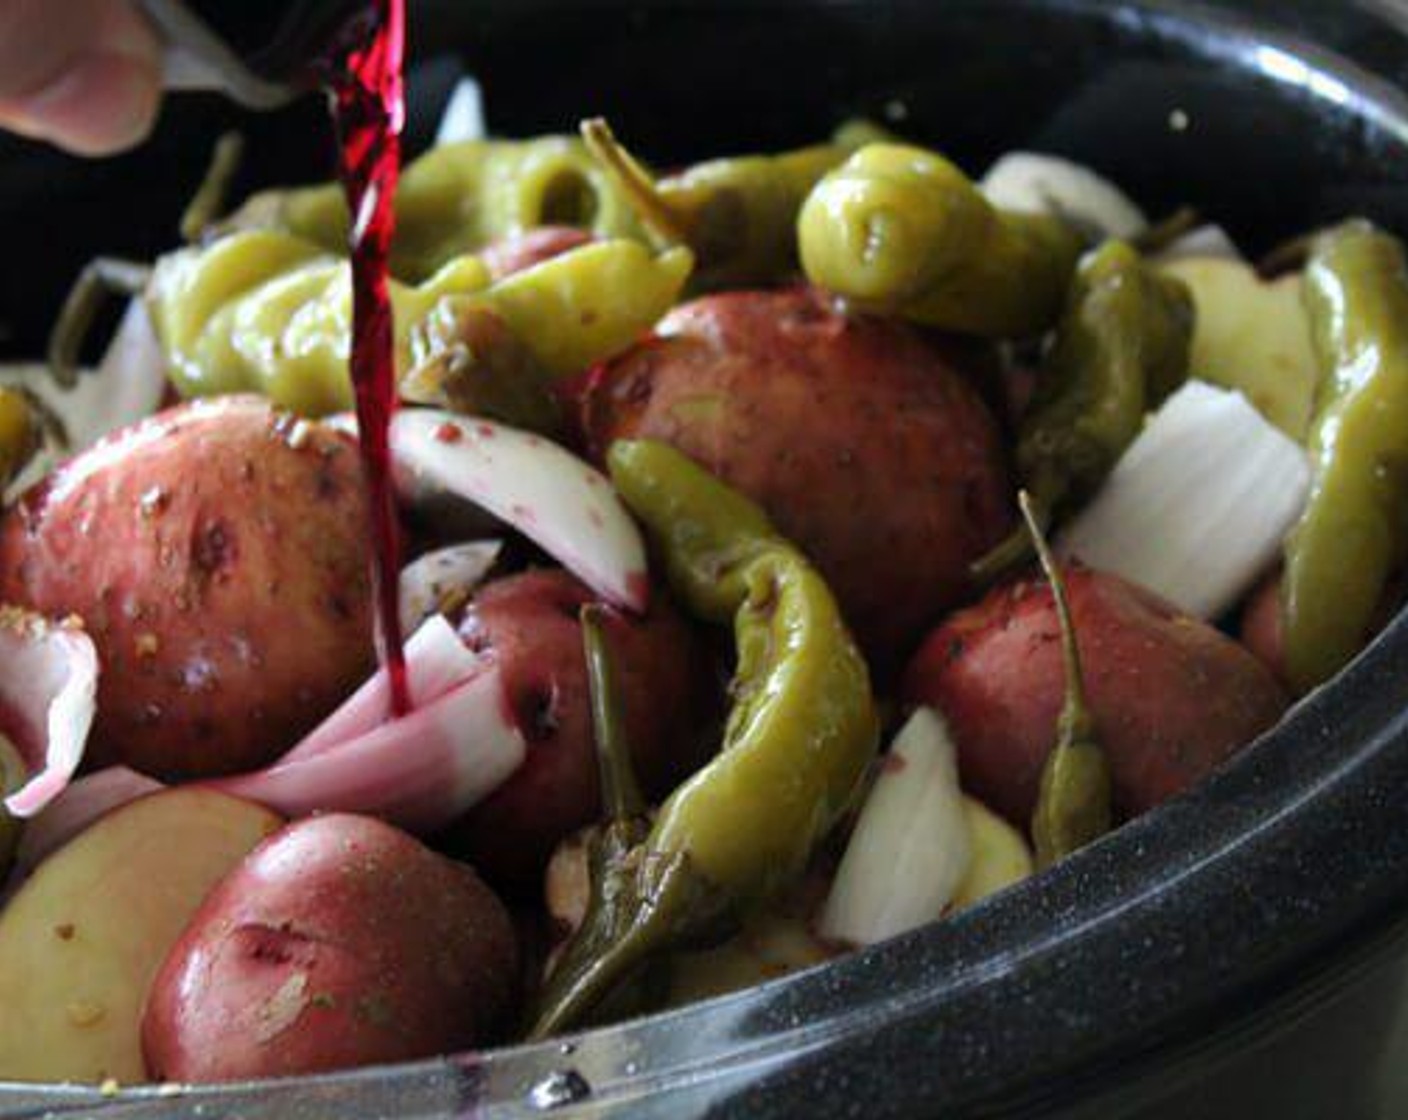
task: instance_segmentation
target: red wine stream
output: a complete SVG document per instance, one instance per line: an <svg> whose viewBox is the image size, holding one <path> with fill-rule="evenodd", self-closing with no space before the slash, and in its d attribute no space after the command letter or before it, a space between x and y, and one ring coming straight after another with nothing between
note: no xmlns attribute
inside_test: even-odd
<svg viewBox="0 0 1408 1120"><path fill-rule="evenodd" d="M379 650L390 684L393 713L399 717L411 709L399 613L400 533L391 471L390 426L397 404L393 315L388 292L388 258L395 227L394 202L400 167L400 138L405 116L403 66L405 35L404 0L375 0L348 31L349 47L328 76L340 153L340 174L352 216L349 241L353 279L353 340L351 363L363 469L369 493L372 534L371 564Z"/></svg>

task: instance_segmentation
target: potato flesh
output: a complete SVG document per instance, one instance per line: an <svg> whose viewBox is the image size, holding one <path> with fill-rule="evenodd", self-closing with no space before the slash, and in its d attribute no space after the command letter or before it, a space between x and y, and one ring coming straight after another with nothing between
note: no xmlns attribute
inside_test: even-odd
<svg viewBox="0 0 1408 1120"><path fill-rule="evenodd" d="M750 921L740 934L714 949L676 955L670 962L668 1006L677 1007L737 991L826 962L836 954L836 948L820 941L812 931L809 923L794 915L762 914Z"/></svg>
<svg viewBox="0 0 1408 1120"><path fill-rule="evenodd" d="M151 979L211 887L283 822L268 810L209 791L190 789L154 794L111 813L41 865L0 916L0 1080L133 1083L146 1079L138 1030Z"/></svg>
<svg viewBox="0 0 1408 1120"><path fill-rule="evenodd" d="M975 799L965 796L964 805L969 827L972 856L968 872L951 901L950 913L969 907L1033 874L1034 862L1026 841L1018 831Z"/></svg>
<svg viewBox="0 0 1408 1120"><path fill-rule="evenodd" d="M781 913L765 913L755 916L736 937L711 950L678 954L671 960L668 1006L680 1006L736 991L827 962L837 954L839 946L819 940L807 915L786 909ZM954 914L1034 874L1034 862L1023 835L975 799L963 797L972 847L970 867L946 913ZM549 899L566 913L553 915L570 919L578 894L585 903L586 875L585 861L577 855L580 849L564 847L549 874Z"/></svg>
<svg viewBox="0 0 1408 1120"><path fill-rule="evenodd" d="M1188 283L1193 293L1197 315L1191 358L1192 376L1245 394L1261 414L1295 440L1303 441L1309 422L1318 378L1307 316L1302 304L1300 276L1289 276L1267 284L1250 267L1238 261L1207 258L1188 258L1165 265L1163 271Z"/></svg>

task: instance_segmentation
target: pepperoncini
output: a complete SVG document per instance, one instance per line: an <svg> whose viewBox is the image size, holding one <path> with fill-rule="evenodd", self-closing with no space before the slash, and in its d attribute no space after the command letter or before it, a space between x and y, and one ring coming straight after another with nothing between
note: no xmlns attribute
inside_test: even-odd
<svg viewBox="0 0 1408 1120"><path fill-rule="evenodd" d="M544 224L579 226L602 238L636 237L641 233L633 210L579 139L565 136L548 136L520 141L488 140L467 141L436 147L406 167L397 194L397 236L391 259L392 273L406 282L424 281L458 257L478 251L491 242ZM349 225L345 198L337 184L271 191L254 197L227 223L227 228L271 228L295 234L330 251L343 251Z"/></svg>
<svg viewBox="0 0 1408 1120"><path fill-rule="evenodd" d="M1314 240L1304 278L1304 295L1311 322L1313 345L1322 380L1308 441L1314 475L1307 508L1288 541L1282 591L1282 617L1287 673L1302 692L1326 680L1348 662L1367 638L1390 576L1408 553L1408 267L1402 242L1365 222L1351 222Z"/></svg>
<svg viewBox="0 0 1408 1120"><path fill-rule="evenodd" d="M632 240L590 244L492 284L488 269L476 257L459 257L417 287L392 283L398 370L424 391L427 378L414 372L437 362L435 387L465 406L533 397L533 385L485 385L483 380L519 376L551 380L580 370L628 346L675 302L690 272L691 258L683 249L658 256ZM350 270L347 263L303 239L276 231L248 231L227 236L204 249L186 249L160 262L148 294L154 324L170 361L172 381L186 397L249 391L262 392L283 407L314 416L351 407L347 362L351 340ZM526 355L530 361L507 360L495 344ZM495 418L523 423L525 416L498 413ZM446 387L446 381L463 376L465 385ZM497 328L481 330L486 316Z"/></svg>
<svg viewBox="0 0 1408 1120"><path fill-rule="evenodd" d="M1078 232L1052 216L999 212L958 168L936 153L908 145L880 143L866 146L818 182L801 209L798 225L801 259L809 280L871 312L897 315L929 326L988 337L1018 337L1038 334L1055 323L1083 243Z"/></svg>
<svg viewBox="0 0 1408 1120"><path fill-rule="evenodd" d="M856 800L878 745L879 726L867 669L824 582L795 548L779 537L761 510L667 445L643 441L614 443L608 455L612 478L627 505L645 524L664 558L674 590L690 610L705 621L733 623L739 659L731 691L734 701L718 757L670 796L643 840L602 870L593 885L596 904L547 985L533 1032L539 1038L577 1022L644 964L726 928L726 923L771 896L800 873L818 842Z"/></svg>

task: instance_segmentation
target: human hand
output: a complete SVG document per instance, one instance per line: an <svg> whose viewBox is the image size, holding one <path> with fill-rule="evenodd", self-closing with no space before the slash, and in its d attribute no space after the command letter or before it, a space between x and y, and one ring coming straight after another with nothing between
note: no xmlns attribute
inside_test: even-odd
<svg viewBox="0 0 1408 1120"><path fill-rule="evenodd" d="M79 155L104 155L130 148L145 138L155 121L161 92L161 52L155 32L128 0L0 0L0 128L51 142Z"/></svg>

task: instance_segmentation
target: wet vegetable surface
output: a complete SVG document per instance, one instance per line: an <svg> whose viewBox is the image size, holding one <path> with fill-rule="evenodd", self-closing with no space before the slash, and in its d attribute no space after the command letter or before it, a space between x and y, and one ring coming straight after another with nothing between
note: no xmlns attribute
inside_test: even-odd
<svg viewBox="0 0 1408 1120"><path fill-rule="evenodd" d="M1304 720L1298 721L1293 730L1302 744L1309 744L1297 757L1297 773L1279 773L1265 776L1288 779L1285 788L1289 792L1294 789L1294 780L1300 780L1318 756L1315 751L1316 738L1314 732L1315 720L1335 720L1335 726L1340 729L1334 745L1326 741L1321 744L1327 754L1332 746L1340 749L1339 762L1343 762L1343 737L1351 737L1367 730L1366 716L1354 718L1353 709L1347 710L1340 709L1338 701L1327 708L1324 703L1316 702L1315 710ZM943 941L943 947L934 947L926 937L925 944L899 948L879 954L875 958L894 966L907 965L922 972L926 976L935 976L947 971L945 965L956 964L960 950L965 944L972 948L978 942L966 940L967 934L962 931L953 931ZM425 1075L420 1089L431 1097L438 1090L447 1093L457 1093L466 1089L473 1090L473 1085L501 1085L505 1093L515 1095L528 1077L520 1066L511 1076L497 1058L490 1062L489 1071L465 1076L460 1071L442 1071ZM1289 193L1272 190L1269 182L1255 182L1246 176L1239 176L1234 183L1226 183L1225 187L1218 187L1217 176L1225 176L1225 168L1219 168L1216 177L1213 172L1208 172L1208 190L1213 193L1222 188L1231 193L1255 194L1263 191L1272 204L1262 207L1247 207L1247 215L1250 219L1243 228L1255 228L1257 221L1262 221L1267 230L1278 221L1277 206L1281 206L1281 213L1294 204L1289 201L1278 203L1274 197L1279 193ZM782 1078L758 1089L749 1096L750 1105L761 1107L780 1104L787 1092L786 1084L793 1085L797 1095L794 1099L817 1099L817 1086L826 1084L824 1072L809 1064L807 1069L798 1072L796 1082ZM909 1040L901 1046L899 1037L886 1032L879 1037L856 1041L861 1044L848 1046L849 1060L845 1065L850 1088L855 1089L857 1084L866 1080L866 1061L857 1061L857 1057L879 1057L880 1051L890 1043L895 1043L894 1054L915 1055L914 1033L905 1030ZM801 995L794 996L793 992L803 989L811 990L812 998L811 1009L824 1014L826 1001L815 985L805 982L797 989L788 989L787 995L781 996L767 993L763 1002L772 1004L772 1013L761 1009L748 1027L770 1028L783 1026L800 1005L793 999L804 999ZM620 1072L620 1066L610 1066L610 1060L603 1054L598 1054L593 1044L588 1044L586 1050L569 1059L573 1066L582 1065L591 1077L590 1086L606 1100L610 1100L615 1089L620 1088L620 1084L612 1076L608 1069ZM1158 991L1151 994L1146 990L1144 999L1138 1010L1138 1019L1117 1014L1109 1014L1101 1020L1101 1029L1112 1038L1116 1037L1121 1027L1125 1028L1126 1037L1132 1037L1132 1027L1136 1022L1145 1023L1150 1015L1150 1004L1156 1007L1167 1007ZM1220 911L1214 906L1214 912L1219 914L1218 928L1225 933L1236 933L1239 920L1243 928L1251 928L1253 919L1270 920L1274 917L1260 911L1253 913L1245 908L1236 910L1236 898L1230 895L1223 900L1233 904ZM1132 966L1136 958L1148 959L1157 953L1156 948L1149 948L1148 952L1125 939L1132 935L1128 922L1130 915L1127 910L1122 916L1125 920L1119 940L1101 942L1096 938L1091 938L1095 943L1108 945L1117 954L1121 954L1126 965ZM941 1058L952 1058L953 1049L965 1037L973 1038L975 1044L980 1024L974 1023L965 1031L963 1024L956 1020L948 1025L953 1028L942 1033L945 1040L942 1053L937 1050L931 1053L937 1063L942 1065ZM1268 789L1261 783L1243 782L1238 778L1232 778L1224 789L1235 789L1247 794L1247 798L1232 815L1232 819L1245 823L1252 821L1257 809L1262 809L1265 804L1253 804L1250 794L1251 789ZM1213 932L1208 930L1207 937L1209 952L1203 959L1210 961L1215 958L1224 960L1236 957L1236 948L1241 942L1232 937L1215 938ZM999 1059L975 1057L971 1060L963 1059L959 1073L965 1085L973 1085L973 1079L980 1078L982 1069L990 1069ZM1186 844L1172 845L1168 848L1158 848L1165 855L1176 857L1180 853L1191 859L1198 855L1214 851L1213 845L1217 844L1217 838L1200 837L1195 851L1188 851ZM926 1100L933 1102L946 1093L957 1092L947 1082L942 1086L936 1086L926 1080L921 1074L905 1087L926 1093ZM843 992L847 996L854 996L863 988L849 972L842 971L837 978L828 983L839 998ZM974 926L983 926L990 933L1001 916L1011 920L1014 913L1011 907L1003 907L988 912L981 923L974 923ZM1010 1086L1026 1084L1021 1078L1015 1083L1011 1078L999 1078L995 1071L990 1082L984 1082L996 1093L1020 1092ZM540 1062L536 1068L543 1072L551 1071L553 1064L561 1065L564 1059L555 1053L544 1052L537 1057L526 1060ZM683 1034L694 1034L690 1041L697 1041L698 1032L703 1024L703 1017L692 1017L686 1027L681 1027L681 1033L675 1036L682 1044L684 1040ZM1270 129L1258 137L1241 130L1238 143L1252 148L1263 139L1270 143ZM1371 818L1360 814L1354 814L1353 833L1359 836L1371 829ZM1166 949L1171 938L1179 934L1171 934L1165 920L1160 926L1150 928L1151 933L1159 933L1158 939ZM1332 157L1338 159L1341 152L1353 152L1360 139L1345 139L1345 147L1339 148L1332 144ZM1155 821L1149 821L1149 827L1141 829L1134 835L1141 845L1150 841L1150 834L1160 831L1152 827ZM1352 775L1338 771L1346 786L1361 779L1369 783L1369 774L1362 772ZM1393 680L1393 675L1376 680L1380 697L1391 695L1386 686ZM1336 915L1336 928L1346 927L1350 922L1350 916L1340 909ZM1264 837L1257 845L1257 854L1271 854L1271 841ZM1128 885L1117 874L1110 877L1111 890L1121 890ZM1058 875L1054 885L1047 889L1059 897L1062 885L1070 880ZM1360 693L1350 689L1346 693L1346 704L1351 696L1369 703L1370 696L1368 692ZM1200 117L1197 113L1197 106L1194 106L1194 118L1201 121L1205 128L1217 128L1210 117ZM1251 769L1262 771L1265 759L1259 755L1258 765L1240 769L1234 773L1241 775ZM1307 849L1302 845L1294 862L1309 861ZM641 145L652 152L659 151L659 146L644 138ZM1384 771L1377 771L1376 780L1392 780L1394 775ZM1391 852L1376 849L1377 857L1386 860L1391 857ZM728 137L721 137L721 142L714 147L721 150L727 147ZM1308 883L1300 883L1306 890L1300 897L1304 899L1306 893L1311 893L1314 888ZM1014 1043L1014 1049L1002 1057L1002 1061L1013 1058L1018 1045ZM659 1044L667 1045L666 1035L654 1034L652 1038L658 1038ZM1285 957L1277 957L1277 964L1283 964L1290 959L1290 949ZM1032 981L1030 972L1022 981L1022 990ZM1119 851L1129 854L1129 844L1118 844ZM1301 930L1305 929L1305 914L1302 910L1299 917ZM1286 863L1279 861L1271 861L1271 865L1286 869ZM591 1065L599 1056L606 1063L602 1066ZM894 1098L877 1094L875 1100L890 1100ZM1101 871L1111 871L1110 866L1101 862ZM1046 1017L1045 1024L1055 1023L1055 1017ZM963 78L961 74L951 79L962 84ZM1288 151L1295 145L1283 145L1280 151ZM596 79L600 81L600 68L595 65ZM1220 797L1214 797L1215 802L1227 807ZM1269 973L1272 966L1263 961L1263 967ZM1194 1001L1190 995L1184 1002L1184 1007ZM1167 93L1167 83L1160 83L1160 89ZM1066 988L1066 997L1074 996L1074 991ZM398 1086L397 1093L407 1092L405 1086ZM948 995L957 998L960 994L949 990ZM1097 990L1099 985L1090 985L1086 990ZM949 1062L947 1067L952 1072L956 1065ZM968 1003L970 1011L976 1007L977 1003ZM1372 786L1359 786L1366 793ZM908 973L908 979L914 979L915 971ZM797 129L797 135L805 135L805 130ZM955 126L961 131L965 124L960 123ZM1061 64L1069 65L1070 55ZM780 1006L772 1000L778 1000L787 1006ZM1138 144L1134 144L1131 151L1138 151ZM567 76L566 85L570 87L571 78ZM1139 157L1131 154L1131 163ZM1301 183L1305 181L1297 177L1294 182ZM1373 671L1373 661L1366 670ZM893 1088L893 1078L886 1082ZM1314 183L1306 189L1314 191ZM759 128L770 127L765 122ZM1254 157L1247 151L1247 159ZM1067 903L1074 896L1066 896ZM1029 1078L1035 1078L1036 1074L1028 1074ZM364 1088L362 1092L376 1092ZM779 147L784 138L779 136ZM996 1087L1002 1085L1009 1086L1004 1089ZM1287 851L1282 854L1291 859ZM1133 1016L1134 1010L1132 1006L1129 1012ZM818 123L818 127L824 127L824 123ZM528 1065L529 1072L535 1066ZM870 972L872 980L876 973ZM704 1092L696 1089L689 1092ZM774 1091L782 1096L773 1096ZM1114 948L1118 944L1125 948ZM636 136L636 131L632 130L631 134ZM1159 104L1164 104L1161 96ZM1245 152L1245 147L1237 150ZM1277 176L1267 176L1268 180ZM1350 716L1344 721L1342 716ZM1311 759L1307 759L1307 754L1311 754ZM1326 858L1330 850L1325 850ZM975 1049L973 1055L980 1054ZM1037 1066L1027 1066L1031 1070ZM1188 942L1183 941L1185 949ZM877 1089L881 1083L876 1082ZM1059 898L1052 902L1060 902Z"/></svg>
<svg viewBox="0 0 1408 1120"><path fill-rule="evenodd" d="M1310 506L1288 544L1283 603L1287 672L1302 690L1322 682L1349 661L1362 643L1382 599L1390 574L1408 547L1408 487L1402 471L1408 460L1408 266L1401 241L1364 223L1353 223L1318 240L1307 267L1305 293L1322 381L1309 443L1316 469Z"/></svg>

